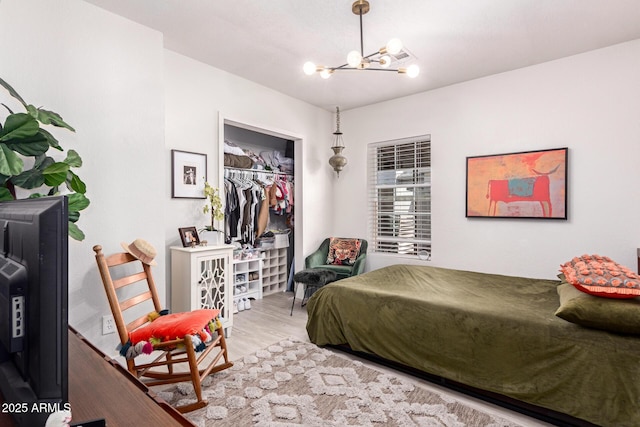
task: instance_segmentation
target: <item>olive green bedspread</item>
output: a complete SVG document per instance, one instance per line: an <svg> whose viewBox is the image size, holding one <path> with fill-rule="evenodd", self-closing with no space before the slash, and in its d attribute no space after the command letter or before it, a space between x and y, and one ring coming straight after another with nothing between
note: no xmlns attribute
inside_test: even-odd
<svg viewBox="0 0 640 427"><path fill-rule="evenodd" d="M311 341L318 345L348 345L354 350L370 353L448 379L564 413L604 426L640 426L640 337L618 335L578 326L556 317L553 312L560 306L556 288L560 281L523 278L421 266L396 265L332 283L318 290L309 301L307 329Z"/></svg>

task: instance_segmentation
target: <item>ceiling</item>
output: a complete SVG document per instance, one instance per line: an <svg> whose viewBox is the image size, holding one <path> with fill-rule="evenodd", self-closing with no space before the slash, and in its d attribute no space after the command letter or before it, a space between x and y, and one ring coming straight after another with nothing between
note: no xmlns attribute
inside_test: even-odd
<svg viewBox="0 0 640 427"><path fill-rule="evenodd" d="M349 50L359 50L359 17L351 12L352 0L98 0L84 0L93 4L163 33L166 48L330 111L339 106L345 110L536 64L631 40L640 38L640 0L370 0L371 11L363 17L364 53L368 54L377 50L393 37L400 38L421 69L416 79L390 72L353 71L337 72L326 81L318 75L308 76L301 69L306 61L332 66L344 64Z"/></svg>

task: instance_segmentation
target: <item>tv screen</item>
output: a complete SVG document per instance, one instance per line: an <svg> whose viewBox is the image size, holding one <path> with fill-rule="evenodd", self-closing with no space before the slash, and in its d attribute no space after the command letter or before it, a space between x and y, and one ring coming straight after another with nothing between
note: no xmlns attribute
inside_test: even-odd
<svg viewBox="0 0 640 427"><path fill-rule="evenodd" d="M3 412L11 414L18 426L43 426L51 412L68 409L68 290L68 202L66 196L58 196L0 202L0 389Z"/></svg>

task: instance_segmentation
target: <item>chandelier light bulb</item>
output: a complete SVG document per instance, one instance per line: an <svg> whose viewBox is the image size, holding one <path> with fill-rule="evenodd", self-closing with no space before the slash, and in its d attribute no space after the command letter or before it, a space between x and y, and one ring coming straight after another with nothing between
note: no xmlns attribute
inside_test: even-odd
<svg viewBox="0 0 640 427"><path fill-rule="evenodd" d="M417 77L419 73L419 69L418 65L414 64L413 64L408 67L407 68L406 73L408 77L413 78Z"/></svg>
<svg viewBox="0 0 640 427"><path fill-rule="evenodd" d="M359 67L357 66L361 64L362 58L361 54L357 51L353 50L354 51L349 52L347 56L347 62L349 66L354 68Z"/></svg>
<svg viewBox="0 0 640 427"><path fill-rule="evenodd" d="M391 57L388 55L384 55L380 57L379 61L380 67L384 68L388 68L390 66L391 62Z"/></svg>
<svg viewBox="0 0 640 427"><path fill-rule="evenodd" d="M330 77L333 72L332 70L324 68L320 73L320 75L323 79L327 79Z"/></svg>
<svg viewBox="0 0 640 427"><path fill-rule="evenodd" d="M403 45L401 41L396 38L392 38L386 45L386 51L390 54L394 55L398 53L402 50Z"/></svg>
<svg viewBox="0 0 640 427"><path fill-rule="evenodd" d="M303 70L306 75L311 75L315 73L316 71L316 65L312 62L309 61L305 63L303 67Z"/></svg>

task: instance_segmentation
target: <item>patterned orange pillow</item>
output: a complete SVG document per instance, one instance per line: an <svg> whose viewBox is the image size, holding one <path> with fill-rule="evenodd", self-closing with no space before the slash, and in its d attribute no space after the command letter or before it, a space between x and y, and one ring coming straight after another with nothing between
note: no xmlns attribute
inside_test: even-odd
<svg viewBox="0 0 640 427"><path fill-rule="evenodd" d="M562 264L560 270L565 276L566 281L574 286L579 290L592 295L609 298L633 298L640 295L640 277L630 269L615 262L608 257L594 254L595 255L583 255L579 257L574 257L572 260Z"/></svg>
<svg viewBox="0 0 640 427"><path fill-rule="evenodd" d="M335 265L342 265L353 266L360 252L361 242L359 239L351 239L330 237L329 249L327 257L326 264Z"/></svg>

